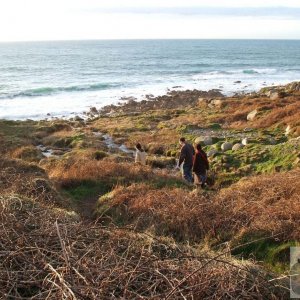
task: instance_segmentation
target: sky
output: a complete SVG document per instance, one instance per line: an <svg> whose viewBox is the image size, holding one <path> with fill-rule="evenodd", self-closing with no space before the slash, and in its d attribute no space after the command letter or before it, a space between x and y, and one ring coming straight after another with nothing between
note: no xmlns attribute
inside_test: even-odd
<svg viewBox="0 0 300 300"><path fill-rule="evenodd" d="M0 41L78 40L85 39L177 39L183 38L188 39L300 39L300 0L186 0L0 0Z"/></svg>

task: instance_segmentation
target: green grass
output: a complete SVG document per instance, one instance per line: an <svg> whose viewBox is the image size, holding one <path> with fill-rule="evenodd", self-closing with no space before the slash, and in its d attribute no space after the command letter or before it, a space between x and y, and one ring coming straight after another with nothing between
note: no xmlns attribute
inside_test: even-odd
<svg viewBox="0 0 300 300"><path fill-rule="evenodd" d="M73 200L76 202L79 202L89 198L96 198L103 194L107 193L111 188L111 186L107 185L108 184L102 182L86 181L82 181L80 184L73 187L72 186L65 189L66 194Z"/></svg>
<svg viewBox="0 0 300 300"><path fill-rule="evenodd" d="M159 178L156 180L154 180L149 183L151 186L157 189L160 189L166 187L181 188L185 189L190 188L184 181L178 178Z"/></svg>
<svg viewBox="0 0 300 300"><path fill-rule="evenodd" d="M255 236L249 237L249 236L243 238L239 243L241 244L250 243L233 251L232 254L241 258L247 259L254 258L259 261L260 261L271 271L281 274L289 270L290 256L290 247L300 246L299 242L295 241L289 241L283 242L277 241L273 239L267 239L259 240L259 237ZM258 240L258 241L251 243L248 242Z"/></svg>
<svg viewBox="0 0 300 300"><path fill-rule="evenodd" d="M21 146L28 145L31 143L32 138L32 134L36 129L36 125L37 124L32 121L26 121L22 122L18 121L0 120L0 132L1 144L1 148L6 148L11 149L11 148L15 149Z"/></svg>
<svg viewBox="0 0 300 300"><path fill-rule="evenodd" d="M297 156L297 149L293 149L289 143L286 144L281 144L269 147L268 149L268 153L260 158L259 162L260 163L256 165L256 171L258 172L267 173L272 172L277 169L275 168L277 167L281 169L279 170L288 170L292 169L293 165L293 163L295 160ZM299 147L298 150L299 152Z"/></svg>

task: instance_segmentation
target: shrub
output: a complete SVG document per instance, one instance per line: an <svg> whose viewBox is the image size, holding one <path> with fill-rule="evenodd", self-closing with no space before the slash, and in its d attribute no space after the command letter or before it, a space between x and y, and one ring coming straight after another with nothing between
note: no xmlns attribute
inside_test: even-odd
<svg viewBox="0 0 300 300"><path fill-rule="evenodd" d="M99 208L104 203L112 208L108 212L118 216L118 220L122 220L122 224L132 224L142 230L154 230L156 234L170 235L180 241L187 240L194 242L198 242L206 238L212 238L221 242L240 239L246 234L268 236L274 236L278 239L284 241L300 239L300 234L298 229L300 225L300 209L299 205L300 197L300 183L296 179L300 174L300 169L284 173L248 178L216 193L203 194L189 193L184 189L165 188L158 190L143 184L134 184L128 188L118 188L109 202L99 202Z"/></svg>
<svg viewBox="0 0 300 300"><path fill-rule="evenodd" d="M217 254L207 251L197 254L195 250L189 247L178 247L174 242L129 231L103 227L99 225L80 222L77 216L64 211L52 210L40 204L20 198L0 196L0 222L4 225L0 227L0 249L4 256L0 261L0 298L11 299L49 299L75 299L79 298L94 299L183 299L227 299L234 299L242 296L246 299L285 299L288 292L287 283L281 281L279 286L276 279L269 281L271 276L251 262L239 262L222 254Z"/></svg>
<svg viewBox="0 0 300 300"><path fill-rule="evenodd" d="M95 150L94 157L96 160L101 160L109 155L105 152L103 151L98 151L100 150L96 151Z"/></svg>
<svg viewBox="0 0 300 300"><path fill-rule="evenodd" d="M43 157L43 156L40 150L33 146L23 146L19 148L18 148L12 152L11 157L14 158L21 159L28 162L39 162Z"/></svg>

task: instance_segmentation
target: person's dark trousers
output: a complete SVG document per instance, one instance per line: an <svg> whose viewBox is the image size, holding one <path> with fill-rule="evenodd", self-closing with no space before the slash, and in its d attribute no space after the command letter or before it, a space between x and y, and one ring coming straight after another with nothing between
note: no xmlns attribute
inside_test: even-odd
<svg viewBox="0 0 300 300"><path fill-rule="evenodd" d="M192 165L183 164L183 176L185 180L191 183L193 183L192 169Z"/></svg>

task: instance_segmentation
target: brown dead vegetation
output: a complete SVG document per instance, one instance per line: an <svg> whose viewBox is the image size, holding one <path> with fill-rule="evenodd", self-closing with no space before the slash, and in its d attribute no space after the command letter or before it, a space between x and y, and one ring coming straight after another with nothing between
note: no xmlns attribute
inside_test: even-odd
<svg viewBox="0 0 300 300"><path fill-rule="evenodd" d="M229 99L225 99L226 107L222 115L216 118L214 122L219 122L233 128L242 128L246 126L250 126L254 128L265 128L277 125L284 125L299 126L300 104L300 95L295 95L284 98L280 98L276 100L271 100L268 98L263 98ZM256 109L259 111L259 116L252 122L247 121L247 114Z"/></svg>
<svg viewBox="0 0 300 300"><path fill-rule="evenodd" d="M287 282L269 281L270 276L252 263L247 262L239 263L228 256L228 252L218 254L208 253L196 253L188 247L180 249L173 243L123 229L107 228L92 224L84 224L76 220L76 216L70 216L63 211L50 210L41 204L11 196L0 196L0 220L3 225L0 229L0 298L5 299L150 299L233 299L239 297L246 299L283 299L287 297Z"/></svg>
<svg viewBox="0 0 300 300"><path fill-rule="evenodd" d="M116 184L119 182L149 181L157 176L150 167L142 166L130 163L120 163L104 159L99 161L95 159L85 158L80 159L71 157L71 158L59 161L54 159L49 161L43 166L46 170L50 178L54 180L64 187L70 186L85 181L104 181L108 183Z"/></svg>
<svg viewBox="0 0 300 300"><path fill-rule="evenodd" d="M146 114L135 115L131 112L139 107L143 113L143 106L132 103L116 112L119 116L84 122L22 122L0 121L0 152L16 160L1 158L0 163L0 278L0 299L11 299L170 299L286 299L287 284L277 285L278 281L268 281L271 277L253 263L237 261L230 257L230 251L246 237L248 241L257 238L274 237L280 242L299 240L300 198L299 169L283 173L247 178L222 191L190 192L191 188L171 174L126 162L128 158L120 154L107 156L107 149L103 141L92 133L93 129L106 132L131 147L138 141L147 146L150 153L165 154L166 148L161 149L161 145L167 145L175 153L177 140L180 134L189 132L189 127L206 126L214 122L230 128L261 128L291 125L295 130L299 130L299 94L295 93L276 100L263 96L222 99L223 103L218 107L198 106L198 92L187 93L181 92L159 98L145 106ZM70 208L71 204L68 199L63 199L57 187L74 189L88 180L106 187L89 196L89 185L85 186L87 192L80 201L84 202L86 196L95 201L101 193L114 189L100 198L97 209L97 220L92 224L80 221L80 216L57 208ZM27 161L39 162L40 154L34 147L41 142L52 147L71 150L58 158L43 159L38 166ZM225 251L218 254L185 246L190 243L199 243ZM246 120L247 114L256 108L260 112L252 123ZM155 233L158 237L151 236L148 232ZM183 111L175 111L173 105Z"/></svg>
<svg viewBox="0 0 300 300"><path fill-rule="evenodd" d="M41 151L34 146L22 146L12 151L12 153L8 156L12 157L10 158L19 159L30 162L39 162L43 157Z"/></svg>
<svg viewBox="0 0 300 300"><path fill-rule="evenodd" d="M47 175L44 170L33 164L27 163L20 160L16 160L0 159L0 195L11 194L22 195L29 198L39 202L43 202L49 205L56 205L56 206L69 208L70 204L66 199L62 199L55 187L50 181Z"/></svg>
<svg viewBox="0 0 300 300"><path fill-rule="evenodd" d="M248 233L261 236L274 236L282 240L300 240L299 226L300 214L300 185L298 180L300 173L299 169L282 174L278 174L248 178L226 189L212 195L189 193L181 189L173 189L167 188L159 190L152 189L144 185L133 185L128 188L118 187L107 200L105 199L99 202L98 213L105 218L105 214L125 224L132 224L142 230L151 230L160 235L170 235L180 241L188 241L198 242L209 237L221 241L230 240ZM106 209L104 215L102 207Z"/></svg>

